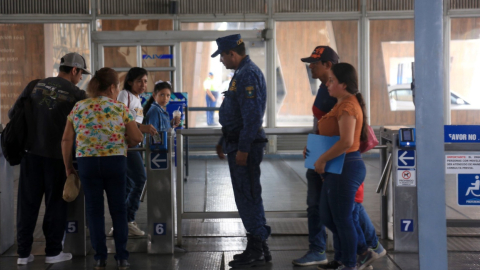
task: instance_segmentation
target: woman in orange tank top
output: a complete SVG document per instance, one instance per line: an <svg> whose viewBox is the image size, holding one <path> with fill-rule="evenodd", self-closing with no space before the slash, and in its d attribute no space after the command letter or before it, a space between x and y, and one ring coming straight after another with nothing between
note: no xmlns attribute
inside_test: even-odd
<svg viewBox="0 0 480 270"><path fill-rule="evenodd" d="M315 161L315 171L323 176L324 180L321 197L320 210L320 218L322 223L331 230L333 234L338 236L341 257L340 261L344 264L344 270L362 270L378 257L376 253L371 251L364 245L365 249L359 252L358 265L357 261L357 242L364 243L365 239L358 223L353 220L354 201L356 192L364 180L366 173L366 168L359 151L360 142L367 139L365 104L363 98L358 89L358 82L356 70L352 65L345 63L339 63L332 67L327 85L329 94L338 99L337 103L330 112L318 121L319 134L326 136L340 136L340 140ZM325 173L325 166L328 161L346 152L342 174Z"/></svg>

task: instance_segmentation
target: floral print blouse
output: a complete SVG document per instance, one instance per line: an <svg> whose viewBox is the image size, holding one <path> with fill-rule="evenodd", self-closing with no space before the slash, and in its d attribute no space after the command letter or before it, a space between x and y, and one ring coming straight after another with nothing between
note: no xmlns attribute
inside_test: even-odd
<svg viewBox="0 0 480 270"><path fill-rule="evenodd" d="M126 106L122 103L104 96L100 96L95 98L90 98L77 102L68 117L68 121L72 122L76 135L76 157L89 157L127 155L127 146L125 138L126 124L131 121L133 121L133 117Z"/></svg>

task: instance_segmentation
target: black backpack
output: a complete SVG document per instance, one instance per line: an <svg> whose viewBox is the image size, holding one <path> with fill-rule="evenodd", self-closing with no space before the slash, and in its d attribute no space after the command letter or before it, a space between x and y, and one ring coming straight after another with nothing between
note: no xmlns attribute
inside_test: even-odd
<svg viewBox="0 0 480 270"><path fill-rule="evenodd" d="M19 100L13 116L9 123L5 127L1 135L1 145L3 154L5 158L10 164L12 166L20 164L23 157L28 149L31 147L33 135L35 131L35 126L33 118L33 113L30 95L39 80L34 80L27 85L27 95Z"/></svg>

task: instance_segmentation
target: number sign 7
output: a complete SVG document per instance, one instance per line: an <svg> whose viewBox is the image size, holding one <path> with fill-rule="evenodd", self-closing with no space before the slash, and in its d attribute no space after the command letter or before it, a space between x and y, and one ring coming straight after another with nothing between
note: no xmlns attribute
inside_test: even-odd
<svg viewBox="0 0 480 270"><path fill-rule="evenodd" d="M413 230L414 224L413 219L402 219L401 222L401 231L404 232L413 232Z"/></svg>

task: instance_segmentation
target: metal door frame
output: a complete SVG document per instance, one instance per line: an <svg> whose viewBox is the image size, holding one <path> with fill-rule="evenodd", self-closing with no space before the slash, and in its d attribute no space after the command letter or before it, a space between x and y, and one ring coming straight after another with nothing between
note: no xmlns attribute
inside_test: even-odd
<svg viewBox="0 0 480 270"><path fill-rule="evenodd" d="M175 86L175 92L182 92L182 65L181 42L203 42L214 41L220 37L233 34L241 34L243 39L247 41L252 41L263 40L261 30L240 30L230 31L93 31L91 34L92 48L96 48L93 54L92 69L94 71L104 66L104 47L113 46L137 46L137 66L141 67L142 56L140 51L141 46L173 46L172 52L174 56L172 67L160 67L144 68L149 71L173 71L173 76L172 80ZM122 71L127 71L127 68L115 68L115 70Z"/></svg>

